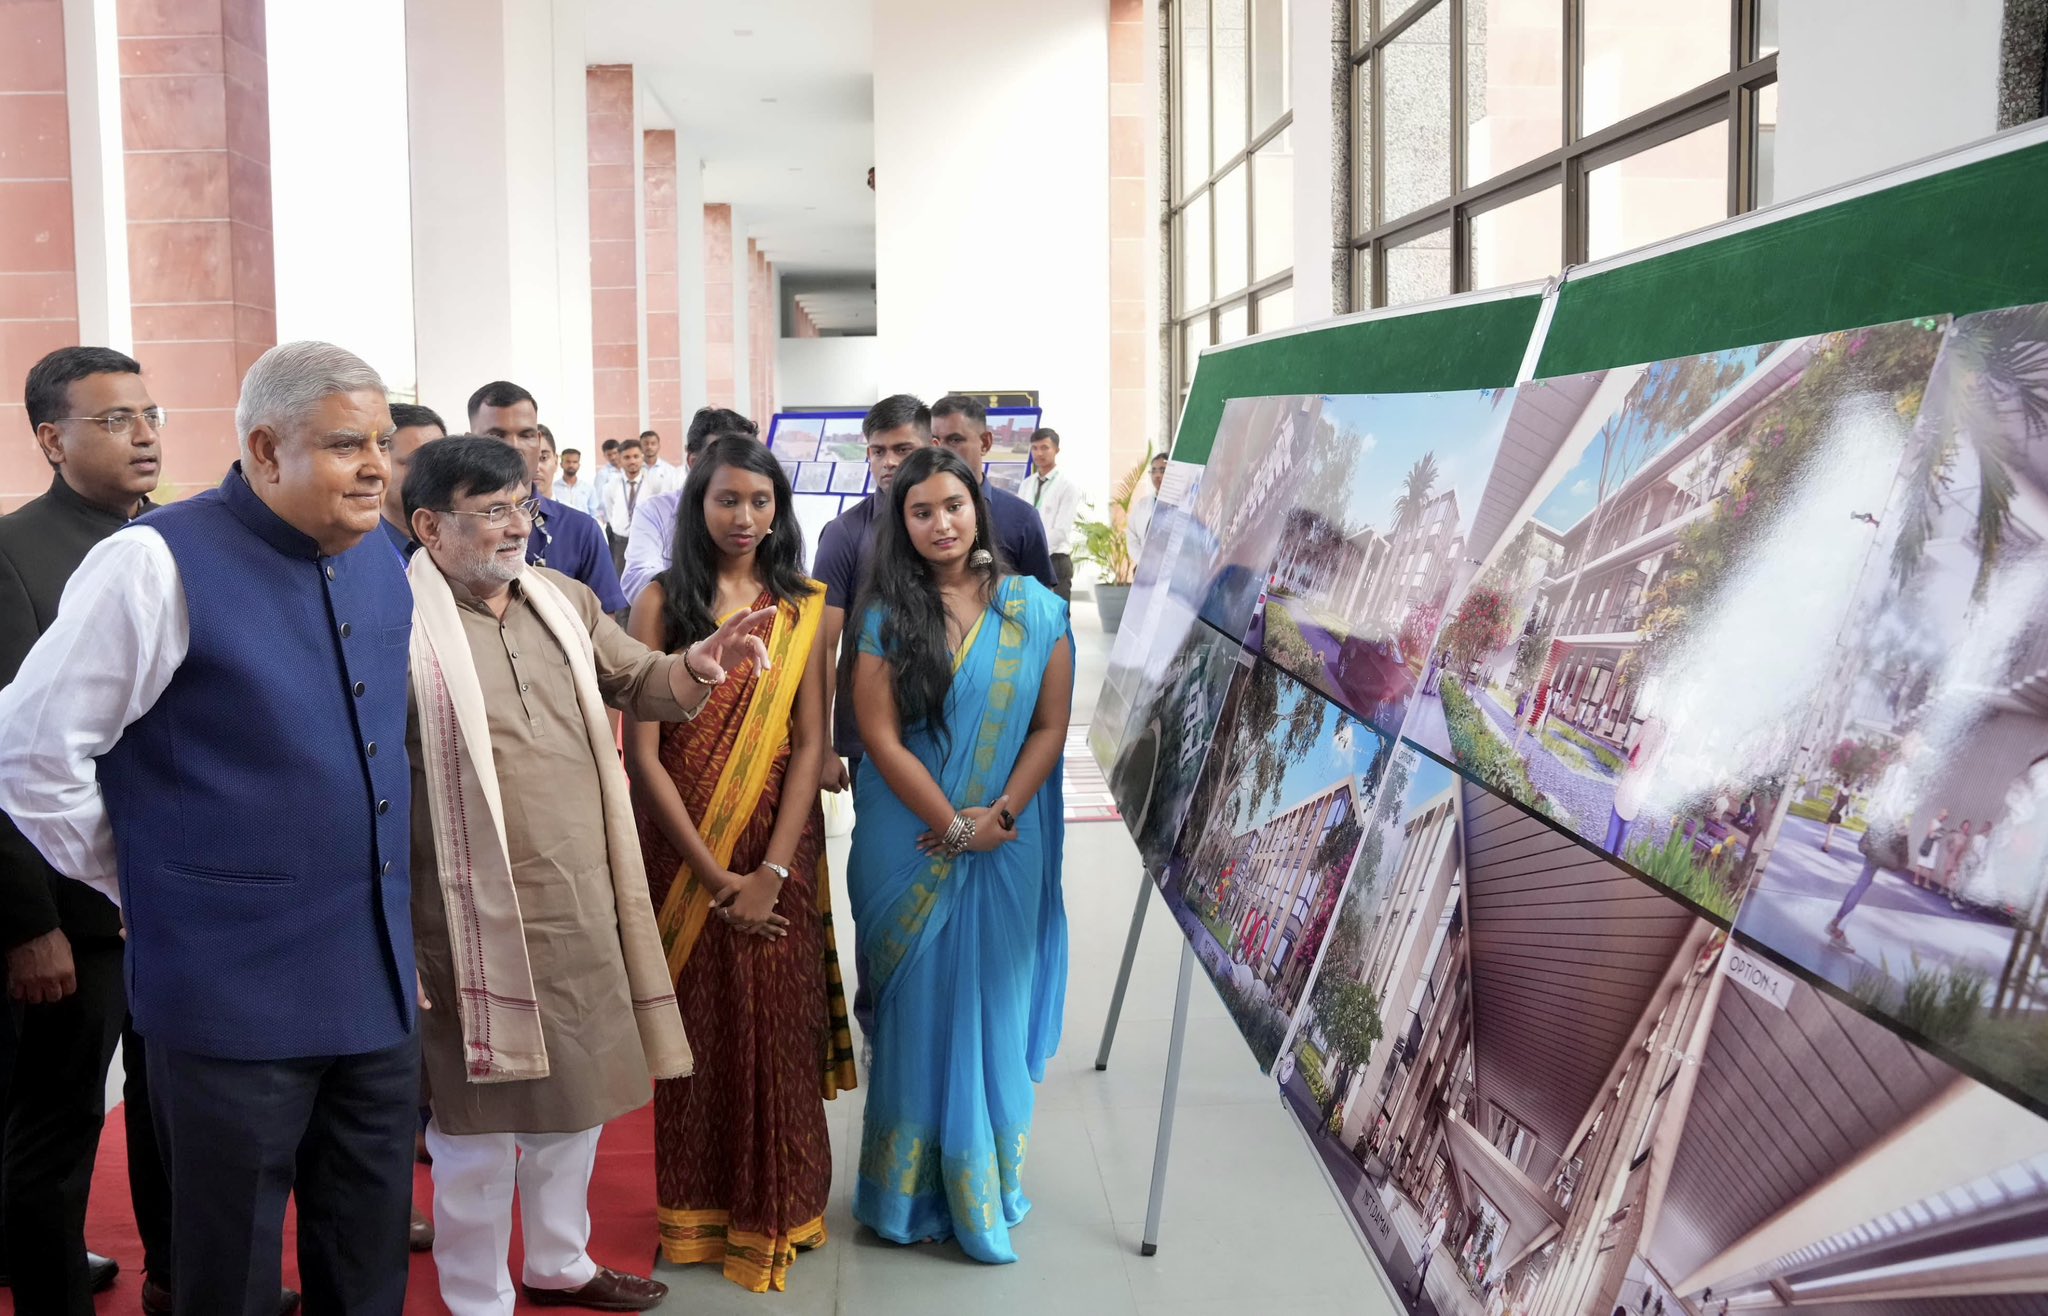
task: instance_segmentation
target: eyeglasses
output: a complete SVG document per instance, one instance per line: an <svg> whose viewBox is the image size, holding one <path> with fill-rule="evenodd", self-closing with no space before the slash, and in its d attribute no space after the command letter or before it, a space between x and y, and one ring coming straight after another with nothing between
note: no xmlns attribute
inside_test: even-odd
<svg viewBox="0 0 2048 1316"><path fill-rule="evenodd" d="M138 420L146 422L153 431L161 431L167 423L168 415L163 407L151 407L141 412L118 411L102 416L63 417L54 419L57 423L72 422L89 422L99 425L111 436L120 437L127 434Z"/></svg>
<svg viewBox="0 0 2048 1316"><path fill-rule="evenodd" d="M530 523L536 520L539 502L538 498L529 498L513 504L498 504L480 511L467 511L459 509L448 509L448 514L481 517L491 528L501 528L507 525L515 512Z"/></svg>

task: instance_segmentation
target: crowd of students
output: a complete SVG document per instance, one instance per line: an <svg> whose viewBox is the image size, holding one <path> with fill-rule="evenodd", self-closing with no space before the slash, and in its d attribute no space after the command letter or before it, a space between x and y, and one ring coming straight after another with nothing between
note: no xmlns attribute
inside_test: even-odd
<svg viewBox="0 0 2048 1316"><path fill-rule="evenodd" d="M399 1313L410 1245L431 1247L442 1299L459 1316L537 1305L642 1311L662 1301L664 1285L591 1258L589 1182L603 1125L653 1100L660 1249L671 1263L709 1263L752 1291L781 1289L798 1253L823 1244L832 1163L823 1102L866 1083L855 1219L901 1245L949 1239L982 1262L1013 1260L1035 1083L1059 1041L1066 967L1060 775L1074 673L1067 613L1073 507L1050 430L1035 436L1031 502L986 483L987 414L969 397L882 399L863 422L874 489L806 549L784 468L737 412L700 410L676 464L661 460L659 434L559 450L529 391L501 380L475 390L457 436L427 407L390 403L375 372L341 347L294 342L250 367L235 418L240 456L216 488L158 508L151 500L172 428L136 362L107 348L62 348L30 371L25 402L51 489L0 521L0 925L15 1019L0 1197L17 1311L87 1313L114 1264L87 1252L83 1230L108 1068L123 1044L129 1161L149 1312L270 1314L299 1303L280 1283L286 1199L296 1198L298 1271L309 1311ZM857 1000L847 1004L819 792L852 789L856 815L849 870ZM432 1160L433 1219L409 1212L416 1137ZM507 1264L515 1189L525 1246L519 1285ZM869 1060L857 1067L849 1014L860 1016Z"/></svg>

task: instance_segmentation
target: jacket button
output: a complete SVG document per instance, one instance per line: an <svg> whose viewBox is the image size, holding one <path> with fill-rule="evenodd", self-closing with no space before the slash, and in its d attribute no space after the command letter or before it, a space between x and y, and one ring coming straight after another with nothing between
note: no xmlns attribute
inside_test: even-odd
<svg viewBox="0 0 2048 1316"><path fill-rule="evenodd" d="M393 867L393 861L387 860L383 862L380 871L380 876L389 876Z"/></svg>
<svg viewBox="0 0 2048 1316"><path fill-rule="evenodd" d="M389 799L377 801L376 811L379 816L387 814L390 807Z"/></svg>
<svg viewBox="0 0 2048 1316"><path fill-rule="evenodd" d="M361 681L356 681L352 688L352 693L359 698L365 695L366 691L366 684Z"/></svg>
<svg viewBox="0 0 2048 1316"><path fill-rule="evenodd" d="M350 637L352 633L352 627L350 623L342 622L339 627L340 636L345 639Z"/></svg>
<svg viewBox="0 0 2048 1316"><path fill-rule="evenodd" d="M371 741L366 743L365 748L365 753L367 757L375 757L378 749L376 742Z"/></svg>
<svg viewBox="0 0 2048 1316"><path fill-rule="evenodd" d="M336 580L336 569L331 565L325 566L325 577L330 581Z"/></svg>

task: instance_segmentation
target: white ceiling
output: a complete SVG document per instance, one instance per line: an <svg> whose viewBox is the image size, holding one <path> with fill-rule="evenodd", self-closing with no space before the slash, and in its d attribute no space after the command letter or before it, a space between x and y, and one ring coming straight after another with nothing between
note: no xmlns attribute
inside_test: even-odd
<svg viewBox="0 0 2048 1316"><path fill-rule="evenodd" d="M677 129L685 150L703 159L705 201L734 205L736 224L759 244L792 289L826 279L842 286L848 275L871 275L875 267L875 208L864 178L873 158L872 18L869 0L590 0L585 9L586 57L590 62L634 65L645 127ZM823 329L872 329L872 293L865 300L866 324L856 323L863 304L836 286L812 313Z"/></svg>

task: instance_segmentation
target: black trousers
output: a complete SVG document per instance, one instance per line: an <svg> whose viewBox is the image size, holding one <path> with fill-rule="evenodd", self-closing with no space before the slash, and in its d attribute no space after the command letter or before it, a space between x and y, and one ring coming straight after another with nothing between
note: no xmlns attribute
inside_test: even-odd
<svg viewBox="0 0 2048 1316"><path fill-rule="evenodd" d="M128 1148L128 1177L132 1206L144 1251L144 1273L168 1289L174 1289L175 1273L172 1250L172 1202L168 1166L160 1146L150 1097L146 1044L129 1019L122 1034L123 1078L123 1115Z"/></svg>
<svg viewBox="0 0 2048 1316"><path fill-rule="evenodd" d="M873 1004L863 970L864 963L859 954L860 927L857 923L854 928L855 942L855 990L851 1010L852 1016L864 1036L872 1032L874 1019ZM846 757L849 776L849 793L864 761L864 755L856 753Z"/></svg>
<svg viewBox="0 0 2048 1316"><path fill-rule="evenodd" d="M1049 558L1056 578L1055 593L1061 598L1070 602L1074 573L1073 561L1070 554L1062 553L1052 553Z"/></svg>
<svg viewBox="0 0 2048 1316"><path fill-rule="evenodd" d="M111 1058L126 1018L121 942L83 939L72 947L78 990L55 1004L14 1005L11 1011L17 1042L13 1072L7 1084L5 1148L0 1157L0 1213L6 1220L6 1262L19 1312L89 1316L93 1311L84 1232L89 1192L104 1115L104 1088Z"/></svg>
<svg viewBox="0 0 2048 1316"><path fill-rule="evenodd" d="M150 1096L174 1194L175 1306L181 1312L242 1316L274 1316L281 1284L282 1233L287 1197L297 1196L297 1259L308 1316L402 1316L408 1277L408 1234L419 1085L418 1039L412 1038L397 1047L359 1055L248 1062L203 1056L154 1044L148 1050Z"/></svg>

